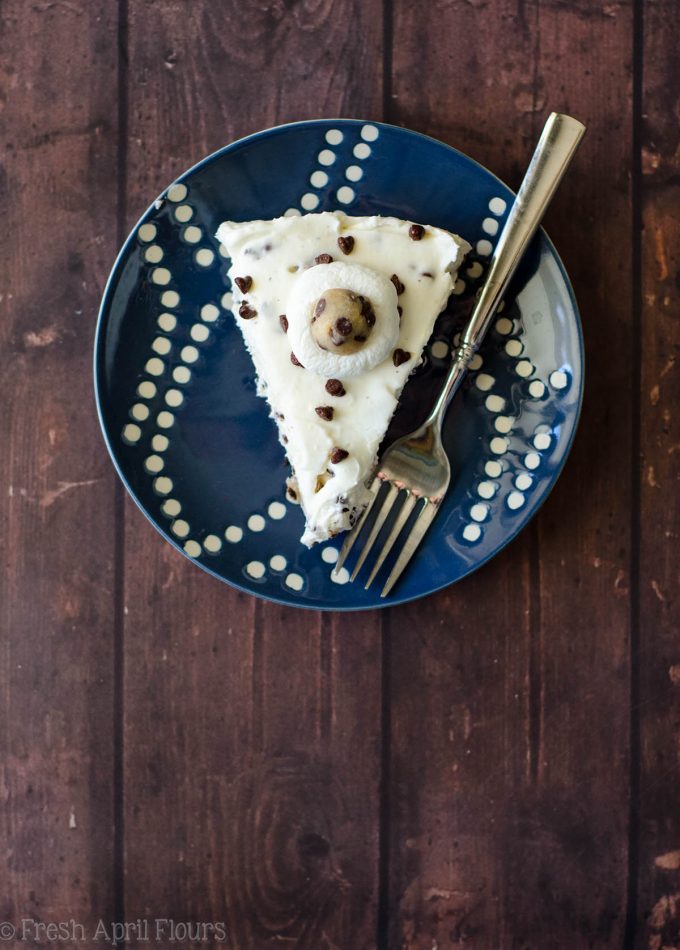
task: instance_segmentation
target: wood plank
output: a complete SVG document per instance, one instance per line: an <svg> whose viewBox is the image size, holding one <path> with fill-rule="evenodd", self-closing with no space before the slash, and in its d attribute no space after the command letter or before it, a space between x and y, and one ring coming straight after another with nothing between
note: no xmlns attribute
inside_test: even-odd
<svg viewBox="0 0 680 950"><path fill-rule="evenodd" d="M486 5L442 2L424 7L395 3L392 118L432 133L471 154L516 186L549 109L569 110L592 127L573 168L545 222L574 281L585 324L589 387L575 450L559 483L533 526L496 561L449 592L391 616L391 693L392 705L390 935L385 947L608 947L621 945L626 913L628 786L629 487L623 475L631 465L630 398L623 383L632 367L630 296L622 293L631 269L630 124L631 10L624 6L599 10L586 3L495 4L492 18Z"/></svg>
<svg viewBox="0 0 680 950"><path fill-rule="evenodd" d="M641 753L639 819L638 944L640 948L680 947L680 762L677 755L680 739L680 651L678 640L680 613L677 545L680 532L680 431L677 414L680 397L680 353L678 288L680 273L680 160L678 120L680 112L677 5L649 0L644 6L641 167L642 226L641 345L642 373L640 399L641 463L639 687L639 707Z"/></svg>
<svg viewBox="0 0 680 950"><path fill-rule="evenodd" d="M66 5L5 0L0 9L0 191L2 282L0 289L0 483L3 487L0 520L4 568L0 572L0 687L4 701L0 735L3 865L0 920L77 921L91 933L99 917L113 915L112 693L114 477L98 428L92 393L91 352L95 316L107 272L115 252L116 200L116 91L110 80L117 70L115 8L101 0L74 0ZM29 943L46 941L29 923L24 933Z"/></svg>
<svg viewBox="0 0 680 950"><path fill-rule="evenodd" d="M172 552L129 504L126 525L126 687L125 691L126 839L126 916L171 916L178 920L225 921L234 950L290 944L302 948L373 947L376 922L381 650L379 616L331 617L264 604L221 585ZM349 2L316 6L308 18L305 6L270 5L243 13L236 4L202 3L130 6L130 222L158 190L200 157L240 135L280 122L316 114L375 114L380 104L380 19L372 8Z"/></svg>

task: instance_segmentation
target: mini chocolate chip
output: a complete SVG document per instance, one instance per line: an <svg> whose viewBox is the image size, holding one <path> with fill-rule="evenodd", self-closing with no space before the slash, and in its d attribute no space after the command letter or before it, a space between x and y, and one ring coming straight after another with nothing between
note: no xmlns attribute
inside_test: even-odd
<svg viewBox="0 0 680 950"><path fill-rule="evenodd" d="M237 286L242 293L246 294L252 285L252 276L246 276L244 277L235 277L234 281Z"/></svg>
<svg viewBox="0 0 680 950"><path fill-rule="evenodd" d="M288 438L285 434L283 435L282 436L282 440L284 444L288 444Z"/></svg>
<svg viewBox="0 0 680 950"><path fill-rule="evenodd" d="M239 315L244 319L252 319L257 315L257 311L249 306L247 302L241 304L239 311Z"/></svg>
<svg viewBox="0 0 680 950"><path fill-rule="evenodd" d="M297 358L293 352L291 352L290 356L290 360L293 365L300 367L304 366L303 365Z"/></svg>
<svg viewBox="0 0 680 950"><path fill-rule="evenodd" d="M403 284L397 275L393 274L390 279L393 284L394 285L398 295L400 295L404 292L405 288Z"/></svg>
<svg viewBox="0 0 680 950"><path fill-rule="evenodd" d="M364 335L355 335L354 337L354 341L362 343L366 341L367 337Z"/></svg>
<svg viewBox="0 0 680 950"><path fill-rule="evenodd" d="M279 317L279 321L282 328L284 332L288 332L289 323L286 315L282 313Z"/></svg>
<svg viewBox="0 0 680 950"><path fill-rule="evenodd" d="M345 395L346 391L341 381L337 379L328 379L325 385L325 388L328 393L333 396L340 397Z"/></svg>
<svg viewBox="0 0 680 950"><path fill-rule="evenodd" d="M335 328L339 334L345 337L351 334L353 328L351 320L346 317L339 317L335 322Z"/></svg>
<svg viewBox="0 0 680 950"><path fill-rule="evenodd" d="M352 236L344 236L338 238L337 242L343 254L347 255L351 253L353 249L355 241Z"/></svg>
<svg viewBox="0 0 680 950"><path fill-rule="evenodd" d="M327 421L331 421L334 415L334 411L333 407L327 406L319 406L315 408L315 412L323 419Z"/></svg>
<svg viewBox="0 0 680 950"><path fill-rule="evenodd" d="M398 314L400 318L402 317L403 313L403 309L399 304L397 307Z"/></svg>
<svg viewBox="0 0 680 950"><path fill-rule="evenodd" d="M376 320L371 301L361 297L362 304L361 305L361 313L369 327L373 327Z"/></svg>
<svg viewBox="0 0 680 950"><path fill-rule="evenodd" d="M431 272L424 272L423 271L422 276L433 279L433 276Z"/></svg>
<svg viewBox="0 0 680 950"><path fill-rule="evenodd" d="M329 253L324 253L315 257L315 264L328 264L333 261L333 257Z"/></svg>
<svg viewBox="0 0 680 950"><path fill-rule="evenodd" d="M330 460L334 465L342 461L348 457L349 453L348 451L338 447L333 447L330 454Z"/></svg>
<svg viewBox="0 0 680 950"><path fill-rule="evenodd" d="M425 230L423 226L418 224L412 224L409 229L409 236L412 240L417 241L421 240L425 233Z"/></svg>
<svg viewBox="0 0 680 950"><path fill-rule="evenodd" d="M397 347L393 353L393 364L397 367L406 362L411 358L411 354L407 351Z"/></svg>
<svg viewBox="0 0 680 950"><path fill-rule="evenodd" d="M314 320L322 314L326 307L326 297L321 297L317 302L314 312Z"/></svg>

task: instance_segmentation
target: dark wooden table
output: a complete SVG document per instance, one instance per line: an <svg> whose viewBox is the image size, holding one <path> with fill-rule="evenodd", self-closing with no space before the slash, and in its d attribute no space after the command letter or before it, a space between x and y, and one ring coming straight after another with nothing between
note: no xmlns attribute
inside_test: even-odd
<svg viewBox="0 0 680 950"><path fill-rule="evenodd" d="M225 924L233 950L296 947L306 950L680 948L680 651L678 581L680 434L680 97L678 3L535 0L261 0L0 0L0 388L1 544L0 921L78 922L69 939L16 938L6 946L93 946L97 923L150 920ZM586 396L578 438L560 482L531 526L493 562L453 588L411 606L353 616L312 614L259 602L214 581L166 546L125 495L104 449L94 410L90 365L97 304L118 247L146 203L188 165L238 136L285 120L336 115L381 119L421 130L459 147L516 186L548 111L568 111L588 123L588 135L545 223L573 279L584 322L588 362ZM165 930L160 946L192 946ZM128 947L144 946L143 933L128 929Z"/></svg>

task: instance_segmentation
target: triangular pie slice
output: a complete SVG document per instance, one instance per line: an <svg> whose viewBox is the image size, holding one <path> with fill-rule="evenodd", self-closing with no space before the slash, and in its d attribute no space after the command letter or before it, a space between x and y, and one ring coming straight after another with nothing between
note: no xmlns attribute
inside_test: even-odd
<svg viewBox="0 0 680 950"><path fill-rule="evenodd" d="M416 365L453 288L458 266L470 246L460 238L440 229L390 217L350 217L339 211L241 223L223 222L216 234L232 261L228 274L233 286L233 312L256 369L259 395L266 397L293 473L288 485L289 496L301 504L307 521L301 541L309 546L350 528L369 499L365 484L376 461L376 455L410 373Z"/></svg>

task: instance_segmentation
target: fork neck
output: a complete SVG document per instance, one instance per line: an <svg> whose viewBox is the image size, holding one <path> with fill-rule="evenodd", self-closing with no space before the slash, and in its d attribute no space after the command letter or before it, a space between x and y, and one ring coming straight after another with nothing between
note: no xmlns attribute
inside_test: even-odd
<svg viewBox="0 0 680 950"><path fill-rule="evenodd" d="M434 427L440 433L445 415L453 397L464 379L470 361L474 354L474 350L469 345L461 344L457 350L444 385L439 394L431 412L424 425Z"/></svg>

